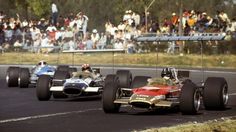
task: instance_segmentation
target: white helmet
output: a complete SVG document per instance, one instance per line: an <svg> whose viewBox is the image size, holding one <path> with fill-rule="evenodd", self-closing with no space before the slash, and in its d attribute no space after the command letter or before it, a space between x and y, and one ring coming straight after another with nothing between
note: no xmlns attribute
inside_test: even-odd
<svg viewBox="0 0 236 132"><path fill-rule="evenodd" d="M39 61L38 66L43 66L47 65L47 62L42 60L43 61Z"/></svg>

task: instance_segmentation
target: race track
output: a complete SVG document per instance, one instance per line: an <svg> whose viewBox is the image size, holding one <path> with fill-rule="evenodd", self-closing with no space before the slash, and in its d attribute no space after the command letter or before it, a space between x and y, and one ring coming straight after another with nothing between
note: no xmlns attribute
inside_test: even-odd
<svg viewBox="0 0 236 132"><path fill-rule="evenodd" d="M229 104L226 110L218 111L207 111L202 108L202 109L198 115L182 115L177 109L160 109L159 111L135 110L127 106L122 107L120 114L105 114L102 109L101 98L99 97L84 98L64 99L56 100L52 98L50 101L38 101L36 97L35 87L21 89L19 88L7 88L4 77L6 68L0 67L1 76L0 81L0 132L48 132L52 131L63 132L72 132L79 131L83 132L87 131L106 132L120 132L136 130L141 130L154 127L172 126L177 124L196 121L197 122L201 122L214 119L218 119L225 117L236 116L236 71L206 71L202 74L201 70L191 70L190 77L195 83L200 82L204 77L203 81L208 76L218 76L225 77L228 83L230 96L229 100ZM160 69L150 68L130 68L133 75L141 75L160 76ZM113 69L108 67L102 67L101 71L103 75L106 75L113 72ZM123 70L128 68L119 68Z"/></svg>

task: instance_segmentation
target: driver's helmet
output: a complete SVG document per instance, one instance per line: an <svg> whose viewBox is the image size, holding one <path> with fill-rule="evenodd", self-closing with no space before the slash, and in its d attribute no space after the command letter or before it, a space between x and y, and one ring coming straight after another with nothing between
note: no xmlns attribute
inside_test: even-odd
<svg viewBox="0 0 236 132"><path fill-rule="evenodd" d="M82 71L87 71L92 72L92 70L89 64L84 64L80 67L82 67Z"/></svg>
<svg viewBox="0 0 236 132"><path fill-rule="evenodd" d="M45 61L40 61L38 64L38 66L43 66L47 65L47 62Z"/></svg>
<svg viewBox="0 0 236 132"><path fill-rule="evenodd" d="M162 73L161 71L161 76L162 78L173 79L173 77L172 72L170 68L163 68Z"/></svg>

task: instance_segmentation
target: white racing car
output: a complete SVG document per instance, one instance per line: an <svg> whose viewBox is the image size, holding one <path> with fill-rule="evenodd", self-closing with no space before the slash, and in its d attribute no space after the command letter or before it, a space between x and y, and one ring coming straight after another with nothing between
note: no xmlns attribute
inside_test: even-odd
<svg viewBox="0 0 236 132"><path fill-rule="evenodd" d="M39 76L43 75L47 75L51 77L51 79L54 75L56 70L65 71L69 71L71 74L73 71L77 71L77 69L75 68L70 68L69 66L65 65L60 65L57 67L48 65L47 62L43 61L40 61L39 63L31 68L13 67L9 67L7 71L6 77L6 81L8 85L8 87L14 87L27 88L29 85L30 84L36 85L37 79L38 81Z"/></svg>
<svg viewBox="0 0 236 132"><path fill-rule="evenodd" d="M96 95L100 95L102 91L102 89L104 85L104 77L100 73L100 69L92 69L88 64L84 64L83 66L82 64L82 71L74 72L73 73L72 78L70 75L68 71L56 71L54 76L52 79L49 75L44 75L40 76L37 82L36 89L37 96L38 100L42 101L46 101L50 99L52 94L54 98L61 98L74 97L83 96Z"/></svg>

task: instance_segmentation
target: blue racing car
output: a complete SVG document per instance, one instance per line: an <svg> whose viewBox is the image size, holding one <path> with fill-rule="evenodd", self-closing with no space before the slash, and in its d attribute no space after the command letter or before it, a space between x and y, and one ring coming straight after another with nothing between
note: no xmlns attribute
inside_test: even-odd
<svg viewBox="0 0 236 132"><path fill-rule="evenodd" d="M13 67L9 67L7 71L6 77L6 81L8 85L8 87L15 87L26 88L30 85L28 84L32 84L35 86L39 77L39 76L43 75L47 75L51 77L51 79L54 75L56 70L69 71L73 72L78 70L75 68L69 68L69 66L63 65L57 67L48 65L47 62L43 61L40 61L37 65L32 67L31 69L27 68Z"/></svg>

